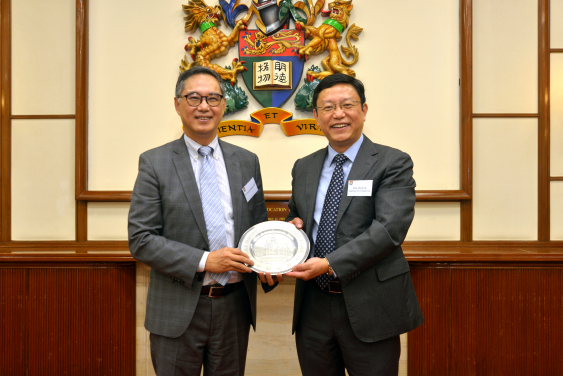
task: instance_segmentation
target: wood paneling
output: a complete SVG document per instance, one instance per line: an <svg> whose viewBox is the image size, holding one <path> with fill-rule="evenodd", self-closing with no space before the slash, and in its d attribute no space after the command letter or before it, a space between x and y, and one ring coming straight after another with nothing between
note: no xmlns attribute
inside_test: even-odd
<svg viewBox="0 0 563 376"><path fill-rule="evenodd" d="M48 371L53 375L69 374L92 375L135 375L134 307L135 269L131 268L30 269L30 318L29 325L30 341L29 353L30 359L29 374L38 374Z"/></svg>
<svg viewBox="0 0 563 376"><path fill-rule="evenodd" d="M424 318L424 323L418 328L410 332L408 336L408 372L409 376L426 375L448 375L449 373L451 355L450 351L451 329L450 302L450 269L446 267L437 267L433 268L411 265L411 275Z"/></svg>
<svg viewBox="0 0 563 376"><path fill-rule="evenodd" d="M268 214L268 220L284 221L288 214L289 214L289 210L288 205L286 201L269 201L266 203Z"/></svg>
<svg viewBox="0 0 563 376"><path fill-rule="evenodd" d="M27 305L26 285L27 279L27 270L20 268L16 268L4 269L0 268L0 374L8 376L11 375L26 375L25 371L27 367L26 351L28 342L26 321L28 312Z"/></svg>
<svg viewBox="0 0 563 376"><path fill-rule="evenodd" d="M0 259L0 290L2 302L0 313L2 329L0 359L0 375L135 375L135 263L122 264L78 263L75 256L73 264L45 263L35 259L22 263L7 263Z"/></svg>
<svg viewBox="0 0 563 376"><path fill-rule="evenodd" d="M524 375L560 375L563 368L563 351L561 314L563 306L563 259L549 262L512 261L503 263L496 260L481 262L464 262L461 258L456 262L438 263L444 260L432 260L430 256L425 262L414 262L408 255L411 263L411 274L425 320L423 325L409 333L409 375ZM484 248L482 254L499 254L498 250Z"/></svg>
<svg viewBox="0 0 563 376"><path fill-rule="evenodd" d="M480 269L452 269L452 375L559 375L563 369L563 343L561 339L563 332L563 326L561 321L563 274L563 268L498 268Z"/></svg>

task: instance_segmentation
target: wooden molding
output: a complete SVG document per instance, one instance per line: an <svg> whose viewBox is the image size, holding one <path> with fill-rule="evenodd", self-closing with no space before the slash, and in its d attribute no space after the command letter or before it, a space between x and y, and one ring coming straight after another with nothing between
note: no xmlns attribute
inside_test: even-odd
<svg viewBox="0 0 563 376"><path fill-rule="evenodd" d="M471 197L465 192L461 190L420 190L416 192L417 202L450 202L471 200ZM132 191L86 191L76 196L77 201L96 202L130 202ZM291 195L291 191L265 191L264 193L266 201L289 201Z"/></svg>
<svg viewBox="0 0 563 376"><path fill-rule="evenodd" d="M0 166L1 170L0 187L0 241L5 242L11 240L11 158L12 150L11 146L12 142L11 121L10 117L11 113L11 4L10 0L0 0L0 47L1 51L0 64L0 86L1 94L0 135Z"/></svg>
<svg viewBox="0 0 563 376"><path fill-rule="evenodd" d="M471 200L471 196L463 190L416 190L416 202L455 202Z"/></svg>
<svg viewBox="0 0 563 376"><path fill-rule="evenodd" d="M23 119L37 120L64 119L75 119L76 115L12 115L11 118L12 120L19 119L17 120Z"/></svg>
<svg viewBox="0 0 563 376"><path fill-rule="evenodd" d="M514 113L475 113L477 114L473 114L473 118L538 118L540 114L536 114Z"/></svg>
<svg viewBox="0 0 563 376"><path fill-rule="evenodd" d="M128 243L125 239L124 241L90 241L86 242L66 241L13 241L4 243L0 243L0 250L4 249L8 249L11 251L26 251L32 249L48 249L66 251L104 251L108 250L117 251L128 251Z"/></svg>
<svg viewBox="0 0 563 376"><path fill-rule="evenodd" d="M121 254L59 254L53 253L31 254L4 254L0 253L0 263L24 263L28 264L33 263L40 263L42 264L37 266L45 266L44 263L53 263L66 264L70 263L74 264L87 263L125 263L129 264L137 262L131 255Z"/></svg>
<svg viewBox="0 0 563 376"><path fill-rule="evenodd" d="M538 241L550 241L550 104L549 100L550 96L550 0L539 0L538 5L538 13L539 17L538 26L538 110L539 117L538 124Z"/></svg>
<svg viewBox="0 0 563 376"><path fill-rule="evenodd" d="M525 265L532 262L539 263L563 263L563 241L540 242L530 241L480 241L466 242L444 241L412 241L403 243L402 247L408 262L437 263L448 263L452 262L471 263L500 263ZM18 242L0 243L0 262L26 263L31 262L135 262L131 255L126 241L52 242L42 242Z"/></svg>
<svg viewBox="0 0 563 376"><path fill-rule="evenodd" d="M80 201L93 202L130 202L131 198L132 191L85 191L77 195L76 199Z"/></svg>
<svg viewBox="0 0 563 376"><path fill-rule="evenodd" d="M446 262L501 262L505 263L556 262L563 263L563 242L494 242L472 242L468 243L460 242L405 242L402 247L406 257L411 262L435 262L439 263Z"/></svg>
<svg viewBox="0 0 563 376"><path fill-rule="evenodd" d="M275 190L271 190L273 191L264 191L265 200L268 201L289 201L291 197L291 191L289 190L284 191L280 190L279 191Z"/></svg>
<svg viewBox="0 0 563 376"><path fill-rule="evenodd" d="M88 70L88 0L76 0L76 95L75 99L76 107L75 136L75 194L77 198L83 192L87 190L88 182ZM87 241L87 206L86 202L78 201L76 204L76 241Z"/></svg>
<svg viewBox="0 0 563 376"><path fill-rule="evenodd" d="M551 176L550 181L563 181L563 177L552 177Z"/></svg>
<svg viewBox="0 0 563 376"><path fill-rule="evenodd" d="M460 113L460 149L461 153L460 160L460 172L461 190L472 198L473 178L473 101L472 42L472 0L460 0L461 11L460 30ZM473 213L471 200L461 201L460 212L460 233L462 241L469 242L472 240L472 233Z"/></svg>

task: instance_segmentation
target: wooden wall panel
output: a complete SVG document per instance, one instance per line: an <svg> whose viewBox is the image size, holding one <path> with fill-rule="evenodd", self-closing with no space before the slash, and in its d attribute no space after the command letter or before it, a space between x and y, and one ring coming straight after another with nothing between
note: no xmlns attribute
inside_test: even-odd
<svg viewBox="0 0 563 376"><path fill-rule="evenodd" d="M452 375L460 376L467 375L560 375L563 368L563 326L561 321L563 274L563 268L475 268L465 269L452 269Z"/></svg>
<svg viewBox="0 0 563 376"><path fill-rule="evenodd" d="M53 375L71 374L90 375L135 375L135 349L134 342L135 319L134 314L135 268L97 268L46 268L30 269L30 344L29 353L30 359L29 374L44 374L48 372Z"/></svg>
<svg viewBox="0 0 563 376"><path fill-rule="evenodd" d="M411 265L411 276L424 317L424 323L418 328L410 332L408 336L408 376L425 375L448 375L450 364L450 329L451 325L450 308L450 269L446 267L419 267Z"/></svg>
<svg viewBox="0 0 563 376"><path fill-rule="evenodd" d="M268 215L268 220L284 221L289 213L288 202L286 201L267 201L266 203Z"/></svg>
<svg viewBox="0 0 563 376"><path fill-rule="evenodd" d="M26 279L27 270L18 268L12 268L8 269L0 269L0 375L24 375L26 367L25 346L26 348L26 328L25 321L27 312Z"/></svg>
<svg viewBox="0 0 563 376"><path fill-rule="evenodd" d="M38 375L135 375L135 265L118 266L107 264L72 265L52 264L31 264L21 268L11 268L0 265L0 331L0 376Z"/></svg>

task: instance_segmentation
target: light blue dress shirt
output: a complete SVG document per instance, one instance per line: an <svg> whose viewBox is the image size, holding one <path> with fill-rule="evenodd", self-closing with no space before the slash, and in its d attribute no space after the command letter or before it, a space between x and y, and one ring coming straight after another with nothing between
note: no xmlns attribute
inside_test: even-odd
<svg viewBox="0 0 563 376"><path fill-rule="evenodd" d="M313 232L313 242L315 242L321 217L326 194L336 165L333 158L338 154L329 144L328 147L328 152L323 165L319 182L315 204ZM344 182L344 190L342 194L346 194L346 186L347 178L364 138L363 133L360 138L343 153L349 159L343 164ZM310 257L314 257L314 244L310 256Z"/></svg>
<svg viewBox="0 0 563 376"><path fill-rule="evenodd" d="M226 238L227 242L226 246L231 247L235 247L234 234L234 218L230 188L226 167L221 148L218 142L218 137L215 137L213 141L208 146L213 147L213 158L215 162L215 169L217 177L218 187L224 212ZM198 189L200 189L200 174L203 162L203 158L199 155L198 150L202 145L191 139L184 134L184 139L190 156L190 160L194 171L194 175ZM204 252L196 272L203 272L210 252ZM228 283L235 283L243 280L242 275L237 272L232 272L231 276ZM211 273L206 271L203 282L203 286L216 283L211 277Z"/></svg>

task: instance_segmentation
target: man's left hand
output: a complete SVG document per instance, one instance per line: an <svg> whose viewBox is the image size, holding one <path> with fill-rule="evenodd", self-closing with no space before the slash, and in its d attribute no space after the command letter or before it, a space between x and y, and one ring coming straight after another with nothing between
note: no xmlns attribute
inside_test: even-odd
<svg viewBox="0 0 563 376"><path fill-rule="evenodd" d="M328 273L328 265L327 261L323 258L314 257L304 262L306 263L296 265L292 268L292 272L285 273L286 276L290 277L299 278L307 281L320 275Z"/></svg>

